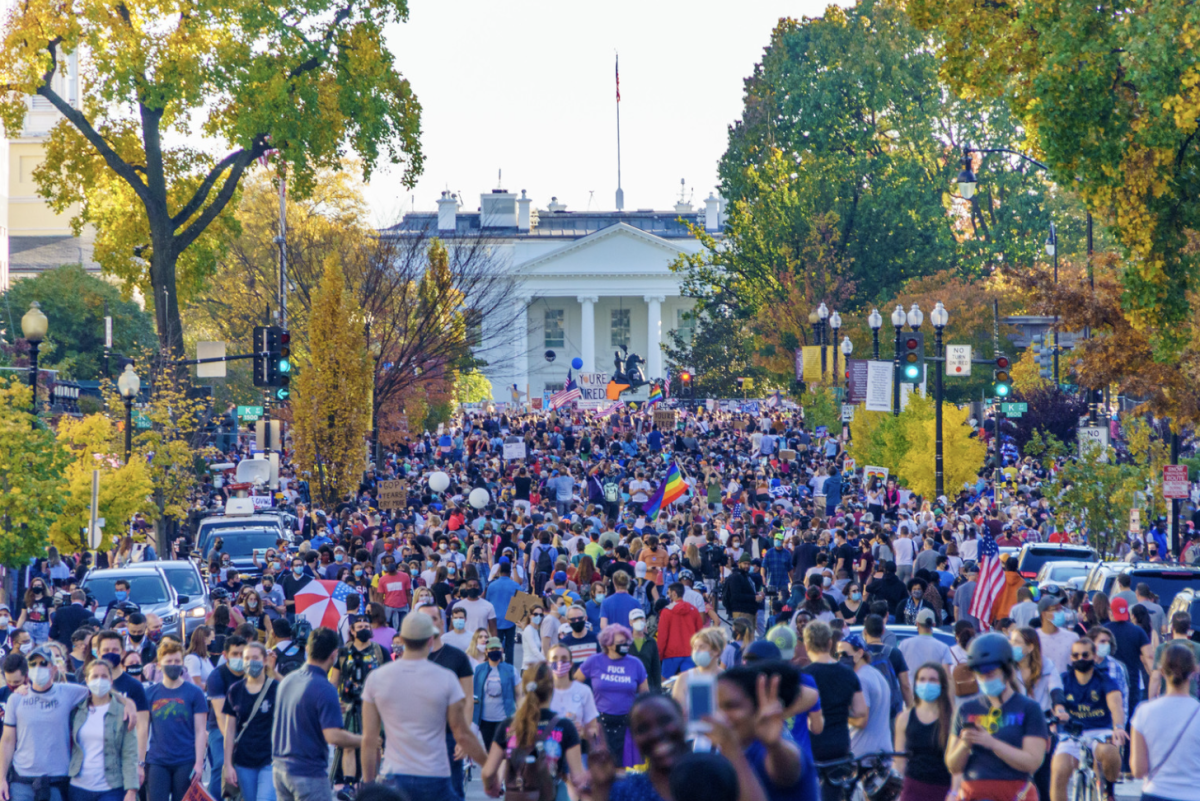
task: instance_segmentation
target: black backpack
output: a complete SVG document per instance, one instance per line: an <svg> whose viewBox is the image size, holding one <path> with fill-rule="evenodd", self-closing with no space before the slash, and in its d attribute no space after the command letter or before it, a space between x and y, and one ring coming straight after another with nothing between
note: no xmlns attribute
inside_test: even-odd
<svg viewBox="0 0 1200 801"><path fill-rule="evenodd" d="M869 653L871 653L871 665L883 675L887 682L890 693L890 716L894 719L903 708L903 698L898 677L890 660L892 650L891 646L884 645L878 653L868 648Z"/></svg>
<svg viewBox="0 0 1200 801"><path fill-rule="evenodd" d="M535 593L539 595L543 592L545 584L553 573L555 560L557 553L556 549L549 545L539 545L536 561L536 570L534 579Z"/></svg>
<svg viewBox="0 0 1200 801"><path fill-rule="evenodd" d="M554 801L556 794L556 781L560 768L561 750L556 750L553 755L546 753L545 744L551 732L559 728L561 718L557 716L543 724L539 724L534 744L530 747L516 747L510 735L510 743L506 745L506 756L507 768L505 780L505 800L510 801Z"/></svg>

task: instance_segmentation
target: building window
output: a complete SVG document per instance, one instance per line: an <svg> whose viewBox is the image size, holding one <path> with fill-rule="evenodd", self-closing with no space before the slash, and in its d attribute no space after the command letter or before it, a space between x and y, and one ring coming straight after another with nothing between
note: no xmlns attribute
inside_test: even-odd
<svg viewBox="0 0 1200 801"><path fill-rule="evenodd" d="M617 309L611 311L611 346L619 348L628 348L630 343L630 309Z"/></svg>
<svg viewBox="0 0 1200 801"><path fill-rule="evenodd" d="M544 396L547 397L565 389L565 382L547 382L544 386Z"/></svg>
<svg viewBox="0 0 1200 801"><path fill-rule="evenodd" d="M558 309L556 310L546 310L544 326L544 344L546 348L563 347L565 339L564 328L564 310Z"/></svg>
<svg viewBox="0 0 1200 801"><path fill-rule="evenodd" d="M687 309L677 309L676 314L676 331L681 340L687 344L691 344L693 339L695 327L695 322L694 311Z"/></svg>

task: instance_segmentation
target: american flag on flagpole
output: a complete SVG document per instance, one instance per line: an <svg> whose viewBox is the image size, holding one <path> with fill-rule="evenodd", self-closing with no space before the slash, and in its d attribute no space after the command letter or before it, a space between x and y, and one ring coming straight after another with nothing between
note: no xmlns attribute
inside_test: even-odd
<svg viewBox="0 0 1200 801"><path fill-rule="evenodd" d="M582 398L582 394L579 388L573 379L569 370L566 384L563 389L552 395L549 400L549 409L556 409L574 401L578 401Z"/></svg>
<svg viewBox="0 0 1200 801"><path fill-rule="evenodd" d="M619 81L619 55L616 59L615 66L616 90L616 102L619 103L621 98L620 96Z"/></svg>
<svg viewBox="0 0 1200 801"><path fill-rule="evenodd" d="M624 404L620 400L597 412L597 418L606 418L617 412L618 410L622 408Z"/></svg>
<svg viewBox="0 0 1200 801"><path fill-rule="evenodd" d="M265 151L257 159L260 166L266 167L269 165L270 157L278 153L277 149L270 148ZM265 139L268 143L270 140L270 135L266 135Z"/></svg>
<svg viewBox="0 0 1200 801"><path fill-rule="evenodd" d="M999 548L990 533L985 529L978 543L979 575L968 612L972 616L979 620L983 631L989 630L992 607L1004 584L1003 567L999 557Z"/></svg>

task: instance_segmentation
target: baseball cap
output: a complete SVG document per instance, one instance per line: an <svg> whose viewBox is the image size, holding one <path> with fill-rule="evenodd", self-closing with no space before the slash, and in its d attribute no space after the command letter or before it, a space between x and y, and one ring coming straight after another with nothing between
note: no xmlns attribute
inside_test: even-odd
<svg viewBox="0 0 1200 801"><path fill-rule="evenodd" d="M797 643L797 636L795 631L789 626L785 624L777 624L768 631L765 640L775 646L779 653L781 658L789 660L794 656Z"/></svg>
<svg viewBox="0 0 1200 801"><path fill-rule="evenodd" d="M437 635L437 629L429 616L424 614L412 614L406 615L401 626L401 637L407 640L419 641L426 640Z"/></svg>
<svg viewBox="0 0 1200 801"><path fill-rule="evenodd" d="M933 610L927 608L923 608L916 614L916 622L918 625L929 626L933 626L936 620L936 616Z"/></svg>
<svg viewBox="0 0 1200 801"><path fill-rule="evenodd" d="M635 564L635 574L637 578L645 578L647 571L647 567L646 562L640 561Z"/></svg>
<svg viewBox="0 0 1200 801"><path fill-rule="evenodd" d="M565 571L557 571L553 577L555 582L558 583L567 582L567 575Z"/></svg>
<svg viewBox="0 0 1200 801"><path fill-rule="evenodd" d="M36 657L41 657L49 664L53 664L53 652L46 646L42 646L32 649L27 657L27 660L31 660Z"/></svg>
<svg viewBox="0 0 1200 801"><path fill-rule="evenodd" d="M775 660L782 659L782 654L780 648L774 643L768 640L759 640L750 644L746 649L743 655L743 661L748 664L758 661Z"/></svg>
<svg viewBox="0 0 1200 801"><path fill-rule="evenodd" d="M487 650L498 649L502 649L503 645L502 641L497 637L492 637L487 640L486 648Z"/></svg>
<svg viewBox="0 0 1200 801"><path fill-rule="evenodd" d="M1110 615L1112 620L1118 622L1130 620L1130 613L1128 601L1124 598L1117 597L1112 599L1110 606Z"/></svg>
<svg viewBox="0 0 1200 801"><path fill-rule="evenodd" d="M1040 613L1062 606L1062 599L1052 594L1045 594L1038 600L1038 610ZM1112 606L1114 614L1116 610L1115 600ZM1127 612L1127 604L1126 606L1126 614ZM1114 599L1117 600L1124 600L1122 599Z"/></svg>
<svg viewBox="0 0 1200 801"><path fill-rule="evenodd" d="M639 619L645 620L646 616L644 611L640 609L634 609L629 612L628 619L631 621Z"/></svg>

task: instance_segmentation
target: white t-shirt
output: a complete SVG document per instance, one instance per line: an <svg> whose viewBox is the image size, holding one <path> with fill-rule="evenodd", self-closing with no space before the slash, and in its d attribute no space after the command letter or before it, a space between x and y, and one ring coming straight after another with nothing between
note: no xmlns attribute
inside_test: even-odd
<svg viewBox="0 0 1200 801"><path fill-rule="evenodd" d="M490 602L481 598L476 600L465 599L455 604L454 609L463 609L466 614L466 622L465 631L472 633L481 628L488 629L488 620L496 620L495 606Z"/></svg>
<svg viewBox="0 0 1200 801"><path fill-rule="evenodd" d="M1200 785L1195 780L1200 774L1200 713L1193 715L1200 703L1194 697L1164 696L1151 701L1143 701L1135 710L1130 724L1141 733L1146 742L1150 767L1155 768L1162 764L1153 778L1145 781L1142 790L1143 794L1183 801L1200 801ZM1179 739L1177 744L1164 765L1163 760L1170 748Z"/></svg>
<svg viewBox="0 0 1200 801"><path fill-rule="evenodd" d="M77 735L75 744L83 750L83 763L79 774L70 780L71 785L93 792L102 793L112 789L106 781L104 766L104 719L110 704L89 708L87 718Z"/></svg>
<svg viewBox="0 0 1200 801"><path fill-rule="evenodd" d="M1065 629L1060 628L1052 635L1048 635L1043 629L1038 629L1038 633L1041 651L1044 660L1048 660L1059 666L1070 665L1072 661L1070 654L1072 644L1079 639L1075 633Z"/></svg>
<svg viewBox="0 0 1200 801"><path fill-rule="evenodd" d="M550 614L546 614L541 625L540 635L543 639L547 639L552 645L559 642L560 632L564 625L557 616ZM542 657L545 658L545 653Z"/></svg>
<svg viewBox="0 0 1200 801"><path fill-rule="evenodd" d="M369 672L362 694L363 700L376 706L384 727L386 742L382 772L427 777L450 777L450 768L445 738L448 707L466 697L455 673L425 659L399 659ZM395 692L398 687L420 688L413 692Z"/></svg>
<svg viewBox="0 0 1200 801"><path fill-rule="evenodd" d="M898 537L892 541L892 547L895 558L895 564L898 566L911 566L914 561L915 549L913 541L906 537Z"/></svg>
<svg viewBox="0 0 1200 801"><path fill-rule="evenodd" d="M568 689L562 690L556 688L550 706L551 711L558 715L569 718L579 729L598 717L598 713L591 688L581 682L573 682Z"/></svg>
<svg viewBox="0 0 1200 801"><path fill-rule="evenodd" d="M466 630L459 632L452 629L441 636L443 644L452 645L465 653L470 646L473 635L473 631Z"/></svg>
<svg viewBox="0 0 1200 801"><path fill-rule="evenodd" d="M531 623L522 630L522 657L521 672L535 664L546 661L543 653L540 629Z"/></svg>
<svg viewBox="0 0 1200 801"><path fill-rule="evenodd" d="M649 482L642 480L635 480L629 483L629 489L632 503L645 503L649 498L648 492L653 491L653 487Z"/></svg>
<svg viewBox="0 0 1200 801"><path fill-rule="evenodd" d="M856 670L869 711L868 721L864 728L849 727L852 753L856 758L875 752L892 750L892 739L890 725L890 690L887 680L880 671L872 666L868 665L860 669Z"/></svg>
<svg viewBox="0 0 1200 801"><path fill-rule="evenodd" d="M194 680L198 678L202 687L206 686L209 674L215 669L209 659L203 658L196 654L189 654L184 657L184 665L190 677Z"/></svg>

